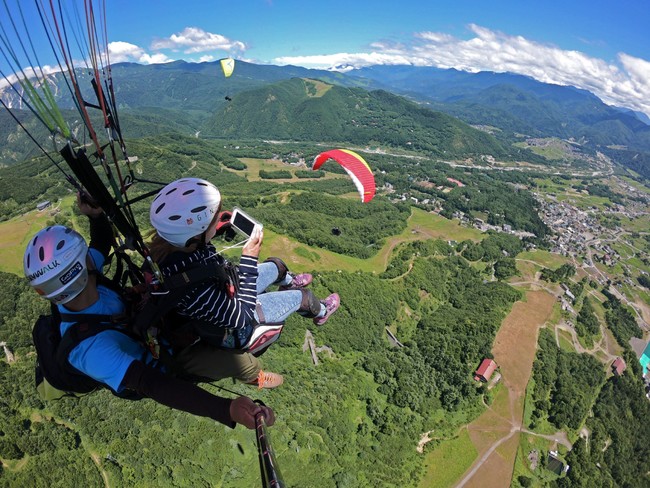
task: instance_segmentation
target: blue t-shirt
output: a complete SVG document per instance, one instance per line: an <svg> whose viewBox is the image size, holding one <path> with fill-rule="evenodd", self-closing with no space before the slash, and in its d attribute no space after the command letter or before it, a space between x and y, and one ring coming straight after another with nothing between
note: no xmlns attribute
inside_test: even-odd
<svg viewBox="0 0 650 488"><path fill-rule="evenodd" d="M127 335L115 330L106 330L84 340L71 351L68 358L71 365L88 376L107 385L116 392L123 390L121 384L128 368L134 360L141 360L147 364L153 361L151 354L143 345ZM98 289L99 298L96 302L82 311L74 312L69 310L63 305L58 306L60 312L70 314L95 314L110 315L124 313L125 305L117 293L99 284ZM96 270L102 268L105 258L101 253L91 248L88 253L94 262ZM75 322L62 322L60 327L61 335Z"/></svg>

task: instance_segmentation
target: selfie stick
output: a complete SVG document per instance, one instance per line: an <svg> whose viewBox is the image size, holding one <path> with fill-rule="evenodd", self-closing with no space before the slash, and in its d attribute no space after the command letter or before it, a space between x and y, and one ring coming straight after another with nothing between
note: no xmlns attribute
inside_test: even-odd
<svg viewBox="0 0 650 488"><path fill-rule="evenodd" d="M259 413L256 417L256 425L257 443L261 475L264 488L283 488L286 486L280 474L275 457L274 453L271 447L267 431L265 418L263 414Z"/></svg>

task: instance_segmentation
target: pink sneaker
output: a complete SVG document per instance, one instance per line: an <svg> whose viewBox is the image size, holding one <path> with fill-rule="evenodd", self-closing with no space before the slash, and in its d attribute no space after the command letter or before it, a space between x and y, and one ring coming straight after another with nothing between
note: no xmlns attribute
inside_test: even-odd
<svg viewBox="0 0 650 488"><path fill-rule="evenodd" d="M318 326L322 326L329 318L340 306L340 298L337 293L333 293L320 302L325 305L326 309L326 314L322 317L318 317L313 319L314 324Z"/></svg>
<svg viewBox="0 0 650 488"><path fill-rule="evenodd" d="M283 285L278 288L279 291L292 290L303 288L307 286L311 283L313 278L311 274L307 273L304 273L293 276L292 282L288 285Z"/></svg>

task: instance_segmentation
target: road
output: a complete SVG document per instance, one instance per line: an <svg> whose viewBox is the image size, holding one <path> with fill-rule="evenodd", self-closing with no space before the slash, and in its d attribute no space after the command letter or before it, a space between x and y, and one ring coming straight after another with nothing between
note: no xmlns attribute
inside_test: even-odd
<svg viewBox="0 0 650 488"><path fill-rule="evenodd" d="M617 355L612 354L610 351L610 345L608 342L608 337L603 326L601 324L601 338L599 342L595 343L591 349L585 349L579 341L575 329L566 322L562 320L555 328L556 343L560 348L559 330L563 330L569 333L572 339L572 344L576 352L589 354L598 358L597 352L599 352L606 357L608 362L616 359Z"/></svg>
<svg viewBox="0 0 650 488"><path fill-rule="evenodd" d="M527 385L529 381L536 353L538 331L550 318L560 290L537 290L526 292L526 299L515 303L510 313L504 320L496 336L492 350L492 354L500 369L503 385L498 391L490 407L480 416L467 426L470 438L478 451L478 458L455 486L462 487L500 488L509 486L521 434L536 435L523 428L524 403ZM540 435L555 442L570 446L569 440L565 433L560 432L550 436Z"/></svg>
<svg viewBox="0 0 650 488"><path fill-rule="evenodd" d="M555 175L569 175L573 177L586 177L605 176L613 174L613 165L605 156L601 155L600 161L603 165L603 171L569 171L565 170L561 172L554 168L550 168L545 166L528 164L527 166L497 166L500 164L513 164L496 162L492 165L464 164L450 161L446 161L424 156L411 154L395 153L389 152L383 149L372 149L368 147L349 147L348 149L359 152L411 159L422 160L432 160L456 168L465 168L473 170L492 171L514 171L544 173ZM300 142L293 141L271 140L264 140L263 142L271 144L300 144ZM322 143L317 143L315 146L330 147L330 144Z"/></svg>

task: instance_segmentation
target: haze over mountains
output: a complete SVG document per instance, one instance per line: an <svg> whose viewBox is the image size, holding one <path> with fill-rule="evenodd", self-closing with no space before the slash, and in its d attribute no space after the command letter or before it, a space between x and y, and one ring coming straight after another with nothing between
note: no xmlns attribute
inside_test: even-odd
<svg viewBox="0 0 650 488"><path fill-rule="evenodd" d="M232 78L223 78L217 63L190 63L179 61L160 65L117 64L113 68L113 77L123 125L128 137L175 131L220 137L267 138L357 142L364 145L375 139L378 130L396 147L429 151L437 157L485 154L504 160L522 157L521 150L515 150L509 145L530 138L555 137L573 141L591 150L606 150L615 161L619 150L622 159L638 159L636 152L650 152L650 126L635 113L608 106L591 93L571 87L546 84L519 75L484 72L475 73L409 66L373 66L344 73L291 66L254 65L239 60ZM33 149L4 110L0 115L0 139L4 142L0 162L10 164L33 153ZM52 76L48 81L57 87L60 106L72 108L72 101L59 76ZM310 93L296 78L317 79L335 87L313 84ZM7 88L0 95L9 106L17 107L16 94ZM443 112L468 124L482 127L483 132L476 131L435 111ZM413 104L387 92L407 97ZM486 137L486 130L497 138ZM390 137L391 128L396 137Z"/></svg>
<svg viewBox="0 0 650 488"><path fill-rule="evenodd" d="M640 119L649 121L645 115L610 107L606 105L590 92L572 87L546 84L524 76L505 73L481 72L474 74L452 69L445 70L436 68L404 66L375 66L352 71L350 75L358 75L388 84L394 91L429 101L432 108L449 113L473 124L490 124L505 130L509 128L532 136L583 139L595 145L623 144L645 150L650 146L650 126Z"/></svg>

